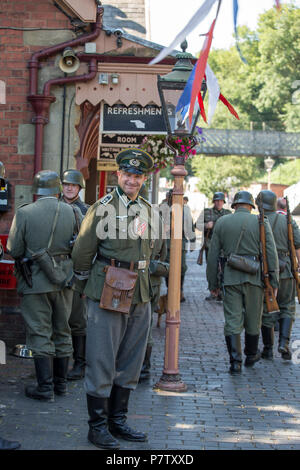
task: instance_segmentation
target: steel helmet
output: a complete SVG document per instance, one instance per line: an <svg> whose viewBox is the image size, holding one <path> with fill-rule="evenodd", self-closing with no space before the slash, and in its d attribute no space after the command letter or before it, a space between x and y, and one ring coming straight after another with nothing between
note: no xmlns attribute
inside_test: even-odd
<svg viewBox="0 0 300 470"><path fill-rule="evenodd" d="M79 170L71 169L66 169L63 174L62 183L66 183L75 184L79 185L81 188L85 188L85 182L82 174Z"/></svg>
<svg viewBox="0 0 300 470"><path fill-rule="evenodd" d="M60 178L56 172L49 170L43 170L38 172L34 177L32 188L32 193L38 195L49 196L61 193L62 189Z"/></svg>
<svg viewBox="0 0 300 470"><path fill-rule="evenodd" d="M222 192L215 192L213 198L212 202L216 201L217 200L223 200L225 203L225 194Z"/></svg>
<svg viewBox="0 0 300 470"><path fill-rule="evenodd" d="M240 191L235 194L233 202L231 205L232 208L234 208L236 204L248 204L255 208L254 199L251 193L247 191Z"/></svg>
<svg viewBox="0 0 300 470"><path fill-rule="evenodd" d="M276 194L272 191L268 190L262 190L257 196L255 200L255 202L258 206L261 202L262 204L263 209L264 209L272 211L276 211L276 204L277 198Z"/></svg>

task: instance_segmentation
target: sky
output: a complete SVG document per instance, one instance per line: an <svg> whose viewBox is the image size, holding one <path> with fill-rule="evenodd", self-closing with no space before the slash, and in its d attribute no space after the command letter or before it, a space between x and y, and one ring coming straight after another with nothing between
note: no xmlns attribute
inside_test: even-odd
<svg viewBox="0 0 300 470"><path fill-rule="evenodd" d="M176 36L184 27L205 0L148 0L150 15L151 41L160 44L164 46L168 46ZM226 49L235 44L234 38L232 36L234 31L233 22L233 17L232 0L222 0L221 6L215 27L214 35L212 43L212 49ZM256 28L258 16L271 8L275 5L275 0L238 0L239 9L237 21L239 26L246 25L252 30ZM201 50L203 44L204 38L199 35L207 32L211 23L215 17L217 6L217 2L215 3L206 19L201 22L187 38L188 43L188 47L187 51L195 55ZM293 4L300 8L300 0L294 0ZM180 50L179 44L175 50ZM281 1L282 4L291 2Z"/></svg>

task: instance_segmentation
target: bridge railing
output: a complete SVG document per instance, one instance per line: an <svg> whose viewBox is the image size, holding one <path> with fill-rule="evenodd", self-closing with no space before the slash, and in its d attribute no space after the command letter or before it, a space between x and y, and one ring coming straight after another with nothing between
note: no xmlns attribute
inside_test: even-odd
<svg viewBox="0 0 300 470"><path fill-rule="evenodd" d="M197 145L197 153L207 154L216 156L231 155L237 155L283 157L300 157L300 133L288 133L276 131L254 131L238 130L216 129L203 129L201 135L205 140Z"/></svg>

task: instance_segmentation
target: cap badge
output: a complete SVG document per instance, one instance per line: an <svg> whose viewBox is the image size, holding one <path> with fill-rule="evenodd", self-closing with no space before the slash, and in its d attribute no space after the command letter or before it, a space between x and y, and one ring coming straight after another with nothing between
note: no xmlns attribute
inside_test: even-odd
<svg viewBox="0 0 300 470"><path fill-rule="evenodd" d="M139 160L135 159L130 159L132 160L129 160L130 165L135 167L139 167L140 165L140 164Z"/></svg>

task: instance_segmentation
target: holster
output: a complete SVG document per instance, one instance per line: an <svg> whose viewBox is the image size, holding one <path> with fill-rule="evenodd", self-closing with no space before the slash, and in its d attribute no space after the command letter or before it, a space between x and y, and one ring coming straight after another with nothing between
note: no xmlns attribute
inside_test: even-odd
<svg viewBox="0 0 300 470"><path fill-rule="evenodd" d="M251 274L256 274L260 268L260 262L252 258L248 257L245 255L239 255L232 253L231 253L227 259L227 263L230 267L239 271L245 272Z"/></svg>
<svg viewBox="0 0 300 470"><path fill-rule="evenodd" d="M16 270L23 278L28 286L28 287L32 288L32 276L31 267L32 261L27 258L17 258L15 261L15 266Z"/></svg>
<svg viewBox="0 0 300 470"><path fill-rule="evenodd" d="M133 271L133 262L132 265L132 269L116 268L118 267L108 265L103 268L106 273L105 281L101 297L99 306L104 309L125 314L129 314L130 308L132 303L136 282L139 274Z"/></svg>

